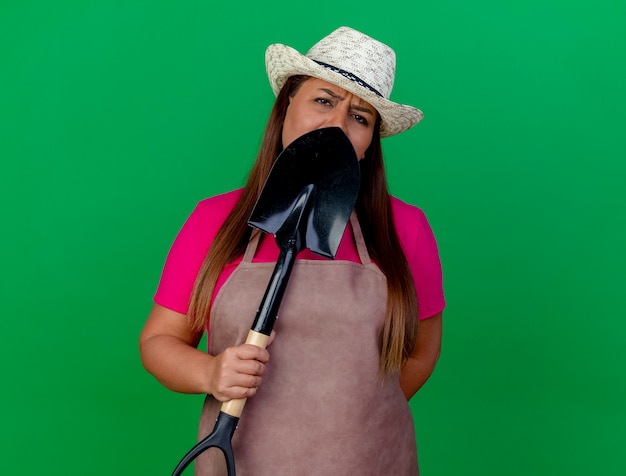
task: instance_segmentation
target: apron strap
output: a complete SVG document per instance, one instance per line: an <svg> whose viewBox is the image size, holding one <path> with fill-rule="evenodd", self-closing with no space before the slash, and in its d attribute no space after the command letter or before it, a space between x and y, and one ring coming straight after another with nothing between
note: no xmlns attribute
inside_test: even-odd
<svg viewBox="0 0 626 476"><path fill-rule="evenodd" d="M360 260L363 265L367 265L371 264L371 259L369 255L358 219L355 211L353 211L350 217L350 221L355 241L356 246ZM251 237L247 245L243 260L242 262L251 263L258 247L261 237L263 233L259 230L255 228L252 232Z"/></svg>
<svg viewBox="0 0 626 476"><path fill-rule="evenodd" d="M251 237L247 245L243 260L242 262L251 263L254 256L256 252L262 233L259 229L255 228L252 231Z"/></svg>
<svg viewBox="0 0 626 476"><path fill-rule="evenodd" d="M353 211L350 217L350 224L351 224L357 250L362 264L367 265L371 264L371 259L367 249L358 218L355 211Z"/></svg>

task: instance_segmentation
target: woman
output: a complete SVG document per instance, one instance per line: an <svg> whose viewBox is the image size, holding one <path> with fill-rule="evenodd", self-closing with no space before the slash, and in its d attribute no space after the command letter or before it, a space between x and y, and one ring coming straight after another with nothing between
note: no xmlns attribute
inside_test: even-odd
<svg viewBox="0 0 626 476"><path fill-rule="evenodd" d="M395 73L395 55L389 47L357 31L343 26L320 41L305 56L284 45L271 45L266 52L267 72L277 99L269 119L262 146L245 188L201 201L183 227L170 250L152 310L139 339L143 364L166 387L182 393L208 393L200 423L200 438L210 433L221 402L250 397L233 440L238 475L352 474L367 475L418 475L413 423L407 402L431 375L439 355L444 303L437 246L423 212L388 195L379 139L409 129L423 118L420 110L388 100ZM347 228L334 261L323 259L306 250L298 256L275 328L277 336L267 350L243 343L279 252L272 236L253 235L246 223L275 158L284 147L305 132L328 126L342 127L360 159L362 181L355 212ZM195 461L197 475L223 474L223 457L205 453ZM209 354L196 349L205 328L209 333Z"/></svg>

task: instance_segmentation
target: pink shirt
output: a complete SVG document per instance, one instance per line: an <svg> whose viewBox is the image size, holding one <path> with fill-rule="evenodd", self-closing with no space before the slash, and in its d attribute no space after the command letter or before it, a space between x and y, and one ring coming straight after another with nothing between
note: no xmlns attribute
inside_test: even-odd
<svg viewBox="0 0 626 476"><path fill-rule="evenodd" d="M183 226L176 238L169 252L154 300L157 304L183 314L187 313L189 300L197 274L216 234L241 194L241 189L203 200L196 207ZM425 319L440 313L445 307L442 283L442 272L435 238L424 214L421 210L392 197L392 209L401 244L412 272L418 299L418 319ZM361 262L348 225L334 259ZM262 239L253 262L275 262L280 251L272 236ZM226 266L217 281L214 296L241 261L243 256ZM308 250L303 250L296 259L320 260L328 259L317 255Z"/></svg>

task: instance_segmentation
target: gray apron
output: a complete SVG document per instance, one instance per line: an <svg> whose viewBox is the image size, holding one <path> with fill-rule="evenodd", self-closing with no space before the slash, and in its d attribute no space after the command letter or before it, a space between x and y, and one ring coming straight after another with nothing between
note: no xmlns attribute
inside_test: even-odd
<svg viewBox="0 0 626 476"><path fill-rule="evenodd" d="M369 257L358 221L353 213L351 224L361 263L326 260L296 260L275 326L276 338L268 349L270 357L262 383L256 395L248 399L232 442L236 461L237 476L330 476L417 476L418 472L415 436L411 412L399 385L399 374L384 378L379 377L379 344L387 303L386 278ZM212 308L210 322L210 352L215 356L226 348L244 343L275 263L252 263L261 234L253 234L243 260L219 291ZM224 458L219 450L211 449L199 456L195 463L195 476L226 476ZM203 407L198 438L204 438L213 428L221 403L208 395Z"/></svg>

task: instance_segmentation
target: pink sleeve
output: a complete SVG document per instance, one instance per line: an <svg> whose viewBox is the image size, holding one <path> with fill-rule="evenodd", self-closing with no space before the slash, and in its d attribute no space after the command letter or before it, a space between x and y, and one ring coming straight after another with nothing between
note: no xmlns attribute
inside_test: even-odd
<svg viewBox="0 0 626 476"><path fill-rule="evenodd" d="M425 215L420 209L404 203L396 199L393 199L394 218L402 246L408 261L414 280L418 301L418 316L421 321L442 312L445 307L445 302L443 290L442 271L437 245L434 235Z"/></svg>
<svg viewBox="0 0 626 476"><path fill-rule="evenodd" d="M153 302L182 314L187 314L189 301L197 275L208 251L211 243L234 204L239 195L237 191L200 201L184 224L174 241L168 255Z"/></svg>

